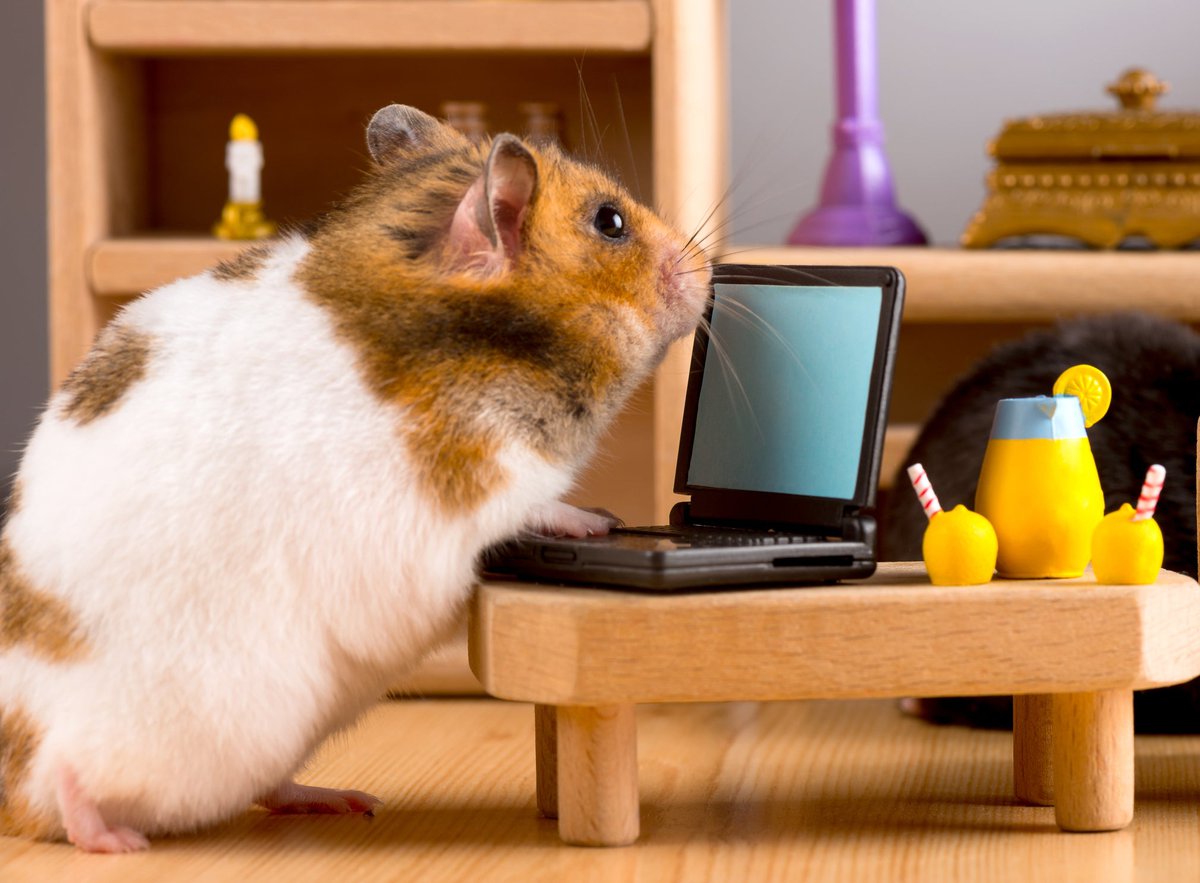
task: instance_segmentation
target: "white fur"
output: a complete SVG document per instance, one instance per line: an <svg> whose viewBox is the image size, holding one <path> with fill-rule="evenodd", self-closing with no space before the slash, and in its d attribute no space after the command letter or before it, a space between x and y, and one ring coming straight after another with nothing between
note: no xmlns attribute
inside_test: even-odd
<svg viewBox="0 0 1200 883"><path fill-rule="evenodd" d="M78 617L88 646L81 662L51 663L21 645L0 655L0 708L23 708L43 732L24 794L35 809L55 813L55 776L68 763L109 822L151 833L186 829L231 815L289 779L317 744L379 696L395 673L411 665L439 641L464 605L478 551L551 508L573 480L568 467L554 466L514 442L499 457L512 480L478 510L455 518L443 514L419 487L401 435L403 414L382 406L360 379L352 350L335 337L329 316L295 288L290 273L308 246L299 238L280 244L254 282L221 282L207 274L167 286L131 305L117 320L149 334L152 352L146 377L132 385L113 412L82 425L61 416L62 400L53 399L25 454L20 475L23 502L7 528L8 540L31 584L64 600Z"/></svg>

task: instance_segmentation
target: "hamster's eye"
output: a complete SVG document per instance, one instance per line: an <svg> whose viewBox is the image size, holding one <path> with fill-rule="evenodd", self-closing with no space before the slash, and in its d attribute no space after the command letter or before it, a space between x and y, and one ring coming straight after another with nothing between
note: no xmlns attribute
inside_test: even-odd
<svg viewBox="0 0 1200 883"><path fill-rule="evenodd" d="M626 235L626 227L623 217L616 208L610 205L603 205L597 211L593 223L596 229L604 236L611 239L619 239Z"/></svg>

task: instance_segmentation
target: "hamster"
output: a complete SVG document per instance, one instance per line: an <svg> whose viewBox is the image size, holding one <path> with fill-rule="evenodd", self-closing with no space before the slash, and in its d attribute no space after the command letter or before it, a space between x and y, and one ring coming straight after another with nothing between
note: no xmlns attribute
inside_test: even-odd
<svg viewBox="0 0 1200 883"><path fill-rule="evenodd" d="M561 502L605 426L674 341L696 328L709 294L709 263L703 252L598 170L505 133L479 146L417 109L393 104L371 118L366 142L377 167L362 186L307 233L293 233L197 276L159 288L123 309L51 400L22 457L0 553L0 833L69 841L88 851L123 852L146 848L149 837L207 826L257 804L277 812L369 812L379 801L368 794L296 785L291 779L318 744L361 714L403 672L444 639L463 610L483 548L526 529L578 535L606 532L610 520Z"/></svg>
<svg viewBox="0 0 1200 883"><path fill-rule="evenodd" d="M1049 394L1058 375L1073 364L1087 363L1102 369L1112 384L1112 403L1106 416L1087 430L1105 497L1105 511L1114 511L1124 502L1136 502L1148 467L1156 462L1166 466L1166 481L1154 516L1164 534L1165 568L1193 576L1197 574L1196 473L1197 420L1200 415L1200 336L1185 325L1137 312L1071 320L999 347L965 375L935 409L898 472L881 517L881 555L887 560L919 560L926 519L902 467L915 462L923 462L944 507L974 504L975 490L998 399ZM1200 683L1135 693L1135 723L1139 732L1194 732L1200 717ZM1004 698L921 700L918 712L931 719L987 726L1010 726L1011 699Z"/></svg>

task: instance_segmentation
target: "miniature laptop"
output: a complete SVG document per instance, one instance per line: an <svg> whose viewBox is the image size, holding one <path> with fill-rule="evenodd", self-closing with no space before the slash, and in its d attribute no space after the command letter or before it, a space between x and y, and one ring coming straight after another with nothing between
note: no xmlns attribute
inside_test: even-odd
<svg viewBox="0 0 1200 883"><path fill-rule="evenodd" d="M712 301L694 343L674 489L691 499L675 505L668 526L618 528L606 537L572 538L524 537L490 551L484 562L485 572L555 581L582 582L658 590L725 585L797 584L867 577L875 571L875 522L870 512L878 482L904 289L903 275L895 268L722 265L714 267Z"/></svg>

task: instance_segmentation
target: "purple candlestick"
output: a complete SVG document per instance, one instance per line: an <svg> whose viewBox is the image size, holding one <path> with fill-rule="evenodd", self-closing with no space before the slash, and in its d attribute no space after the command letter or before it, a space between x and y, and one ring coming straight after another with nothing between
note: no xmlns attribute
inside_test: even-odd
<svg viewBox="0 0 1200 883"><path fill-rule="evenodd" d="M833 128L834 151L826 168L819 204L799 221L788 238L789 245L856 246L926 244L926 237L914 220L896 206L889 167L883 147L883 127L878 115L874 0L835 0L836 14L838 119Z"/></svg>

